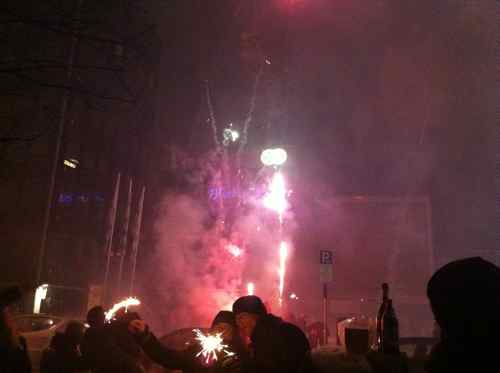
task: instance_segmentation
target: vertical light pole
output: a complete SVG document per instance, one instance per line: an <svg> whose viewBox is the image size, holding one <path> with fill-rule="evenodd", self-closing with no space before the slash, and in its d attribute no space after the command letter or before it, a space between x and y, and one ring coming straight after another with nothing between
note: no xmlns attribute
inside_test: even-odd
<svg viewBox="0 0 500 373"><path fill-rule="evenodd" d="M110 273L111 258L113 254L113 241L117 210L120 187L121 175L122 174L118 173L116 179L112 203L108 214L107 227L106 237L104 250L106 254L106 260L104 277L103 284L103 301L105 302L109 292L108 280Z"/></svg>
<svg viewBox="0 0 500 373"><path fill-rule="evenodd" d="M129 227L130 223L131 207L132 193L133 183L132 178L129 178L129 183L127 197L127 202L125 215L124 228L121 239L120 248L120 256L118 277L117 284L117 295L121 297L122 286L123 268L125 257L127 252L128 236Z"/></svg>
<svg viewBox="0 0 500 373"><path fill-rule="evenodd" d="M133 232L133 237L131 254L131 258L132 266L130 283L129 294L131 295L133 291L135 278L137 257L140 239L142 221L144 200L145 196L146 188L143 186L139 201L138 207L138 211Z"/></svg>
<svg viewBox="0 0 500 373"><path fill-rule="evenodd" d="M73 35L69 52L66 71L66 87L63 93L59 118L58 129L56 144L54 151L52 167L50 176L49 187L44 216L44 220L38 256L36 278L36 283L40 285L46 248L47 238L54 195L55 183L59 162L59 157L67 110L70 93L71 80L73 75L73 69L78 41L76 30L79 24L79 19L81 8L83 4L83 0L78 0L74 20Z"/></svg>

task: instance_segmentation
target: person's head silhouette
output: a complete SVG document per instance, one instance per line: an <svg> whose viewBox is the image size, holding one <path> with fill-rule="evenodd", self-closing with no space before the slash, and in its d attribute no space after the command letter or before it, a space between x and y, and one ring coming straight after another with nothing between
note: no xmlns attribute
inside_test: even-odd
<svg viewBox="0 0 500 373"><path fill-rule="evenodd" d="M477 257L473 257L455 261L447 264L438 270L431 278L427 287L427 294L436 320L441 330L441 341L435 348L428 367L429 372L442 372L453 371L461 367L479 368L478 364L485 364L497 355L494 352L500 331L500 268L489 262Z"/></svg>

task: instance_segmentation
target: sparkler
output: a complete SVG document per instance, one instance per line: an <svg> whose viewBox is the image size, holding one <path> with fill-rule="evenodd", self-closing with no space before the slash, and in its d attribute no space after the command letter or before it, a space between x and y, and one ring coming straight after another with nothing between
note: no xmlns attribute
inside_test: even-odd
<svg viewBox="0 0 500 373"><path fill-rule="evenodd" d="M279 297L280 303L281 305L284 286L285 275L286 271L286 261L288 254L288 249L286 244L283 240L280 245L280 258L279 279Z"/></svg>
<svg viewBox="0 0 500 373"><path fill-rule="evenodd" d="M111 320L112 320L117 311L123 308L127 310L129 306L136 306L141 304L141 303L138 299L133 297L130 297L118 303L114 304L112 308L106 312L105 316L105 320L109 322Z"/></svg>
<svg viewBox="0 0 500 373"><path fill-rule="evenodd" d="M232 356L235 354L228 350L228 345L223 344L222 333L210 334L205 334L198 329L192 329L196 336L196 340L200 343L202 350L195 356L197 357L202 356L206 365L210 364L218 359L217 354L218 352L222 352L227 356Z"/></svg>
<svg viewBox="0 0 500 373"><path fill-rule="evenodd" d="M287 192L283 175L277 171L273 176L273 178L269 187L269 192L264 197L263 202L264 206L268 208L277 212L279 216L280 223L282 223L282 216L288 206L286 198Z"/></svg>
<svg viewBox="0 0 500 373"><path fill-rule="evenodd" d="M254 295L254 289L255 291L254 283L250 282L247 285L247 295Z"/></svg>

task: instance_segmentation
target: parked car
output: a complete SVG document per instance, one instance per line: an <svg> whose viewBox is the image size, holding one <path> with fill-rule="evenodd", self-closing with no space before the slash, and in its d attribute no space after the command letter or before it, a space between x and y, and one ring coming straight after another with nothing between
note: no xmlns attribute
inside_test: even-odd
<svg viewBox="0 0 500 373"><path fill-rule="evenodd" d="M64 332L67 325L70 321L76 321L81 322L87 326L84 321L73 318L69 318L42 314L22 314L14 317L14 321L21 335L26 338L28 350L32 363L33 371L39 371L40 361L43 350L49 346L51 338L55 335L56 332Z"/></svg>

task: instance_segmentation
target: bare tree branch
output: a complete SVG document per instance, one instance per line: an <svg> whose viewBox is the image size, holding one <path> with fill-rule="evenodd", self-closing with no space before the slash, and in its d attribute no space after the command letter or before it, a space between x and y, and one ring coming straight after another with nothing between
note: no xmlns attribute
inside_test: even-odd
<svg viewBox="0 0 500 373"><path fill-rule="evenodd" d="M104 94L95 92L85 89L72 86L68 86L63 84L50 83L38 80L26 75L19 73L12 73L17 77L22 80L26 80L35 84L42 87L59 89L73 91L71 92L76 92L81 94L88 95L105 100L114 100L127 103L134 103L134 100L117 96L111 96Z"/></svg>
<svg viewBox="0 0 500 373"><path fill-rule="evenodd" d="M62 63L56 64L47 64L41 63L39 64L33 64L29 65L6 68L0 68L0 73L18 73L26 71L48 70L51 69L64 69L66 65ZM88 65L75 65L73 69L80 70L98 70L114 72L123 72L125 69L118 67L98 66Z"/></svg>
<svg viewBox="0 0 500 373"><path fill-rule="evenodd" d="M245 120L243 129L241 139L238 150L238 156L240 155L247 143L248 139L248 130L251 124L253 118L253 114L255 107L258 88L261 77L264 71L265 62L263 60L259 66L259 67L255 76L250 104L248 112Z"/></svg>

